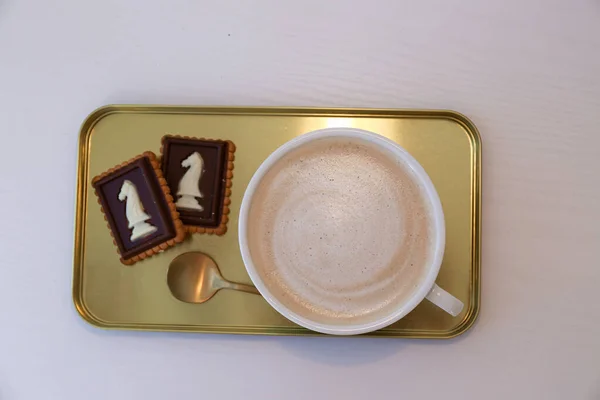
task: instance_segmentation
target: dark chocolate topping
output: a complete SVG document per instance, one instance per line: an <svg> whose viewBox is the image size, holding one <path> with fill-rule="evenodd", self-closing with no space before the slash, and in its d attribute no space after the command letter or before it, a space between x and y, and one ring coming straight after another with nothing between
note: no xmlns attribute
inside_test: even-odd
<svg viewBox="0 0 600 400"><path fill-rule="evenodd" d="M118 247L123 258L128 259L149 250L158 245L174 238L177 234L172 215L164 193L148 157L144 156L112 172L93 183ZM128 221L126 215L126 201L119 200L118 195L125 180L129 180L136 188L145 213L151 217L146 222L157 228L155 232L145 237L138 239L133 242L130 239L132 230L128 226Z"/></svg>
<svg viewBox="0 0 600 400"><path fill-rule="evenodd" d="M221 221L225 188L224 182L226 177L228 144L224 141L167 137L163 138L162 172L167 181L175 202L178 200L179 183L188 170L182 166L182 161L195 152L199 153L204 162L203 171L198 187L204 198L195 198L202 207L203 211L178 207L180 218L185 225L211 228L218 227Z"/></svg>

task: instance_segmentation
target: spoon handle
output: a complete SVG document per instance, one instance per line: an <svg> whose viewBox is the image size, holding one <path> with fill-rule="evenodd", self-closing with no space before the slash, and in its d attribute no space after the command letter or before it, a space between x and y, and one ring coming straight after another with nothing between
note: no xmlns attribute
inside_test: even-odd
<svg viewBox="0 0 600 400"><path fill-rule="evenodd" d="M228 284L224 286L225 289L229 289L236 290L248 293L256 294L260 295L260 292L253 286L244 284L229 282L226 283Z"/></svg>

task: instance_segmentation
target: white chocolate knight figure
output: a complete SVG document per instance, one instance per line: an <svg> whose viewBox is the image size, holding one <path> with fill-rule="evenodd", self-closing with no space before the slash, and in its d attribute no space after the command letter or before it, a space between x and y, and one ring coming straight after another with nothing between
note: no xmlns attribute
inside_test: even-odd
<svg viewBox="0 0 600 400"><path fill-rule="evenodd" d="M195 152L182 161L181 166L189 169L186 172L182 177L179 183L177 194L179 198L176 203L176 207L203 211L204 209L199 203L196 198L203 198L203 194L199 191L199 182L204 171L204 160L198 152Z"/></svg>
<svg viewBox="0 0 600 400"><path fill-rule="evenodd" d="M126 218L128 222L128 228L133 230L130 239L133 242L139 239L154 233L157 229L156 227L146 222L146 221L152 218L145 212L135 185L130 180L124 180L117 198L121 201L126 201Z"/></svg>

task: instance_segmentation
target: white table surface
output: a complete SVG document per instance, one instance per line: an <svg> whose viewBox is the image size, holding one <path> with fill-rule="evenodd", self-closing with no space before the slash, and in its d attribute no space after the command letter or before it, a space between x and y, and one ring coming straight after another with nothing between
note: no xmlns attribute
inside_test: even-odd
<svg viewBox="0 0 600 400"><path fill-rule="evenodd" d="M0 199L0 271L0 399L145 399L206 398L299 399L321 398L534 399L600 399L600 304L597 290L600 280L600 4L599 0L423 1L234 1L0 0ZM71 296L76 144L79 125L92 109L108 103L136 103L413 108L452 108L469 116L481 131L483 143L483 272L482 309L476 325L464 336L448 341L242 337L209 335L107 332L90 327L74 312Z"/></svg>

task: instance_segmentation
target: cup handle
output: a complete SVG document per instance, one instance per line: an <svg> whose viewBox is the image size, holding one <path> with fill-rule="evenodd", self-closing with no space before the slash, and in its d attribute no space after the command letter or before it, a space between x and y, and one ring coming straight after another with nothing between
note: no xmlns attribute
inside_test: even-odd
<svg viewBox="0 0 600 400"><path fill-rule="evenodd" d="M462 302L440 287L435 283L430 291L426 296L426 299L453 316L457 316L462 310L464 306Z"/></svg>

